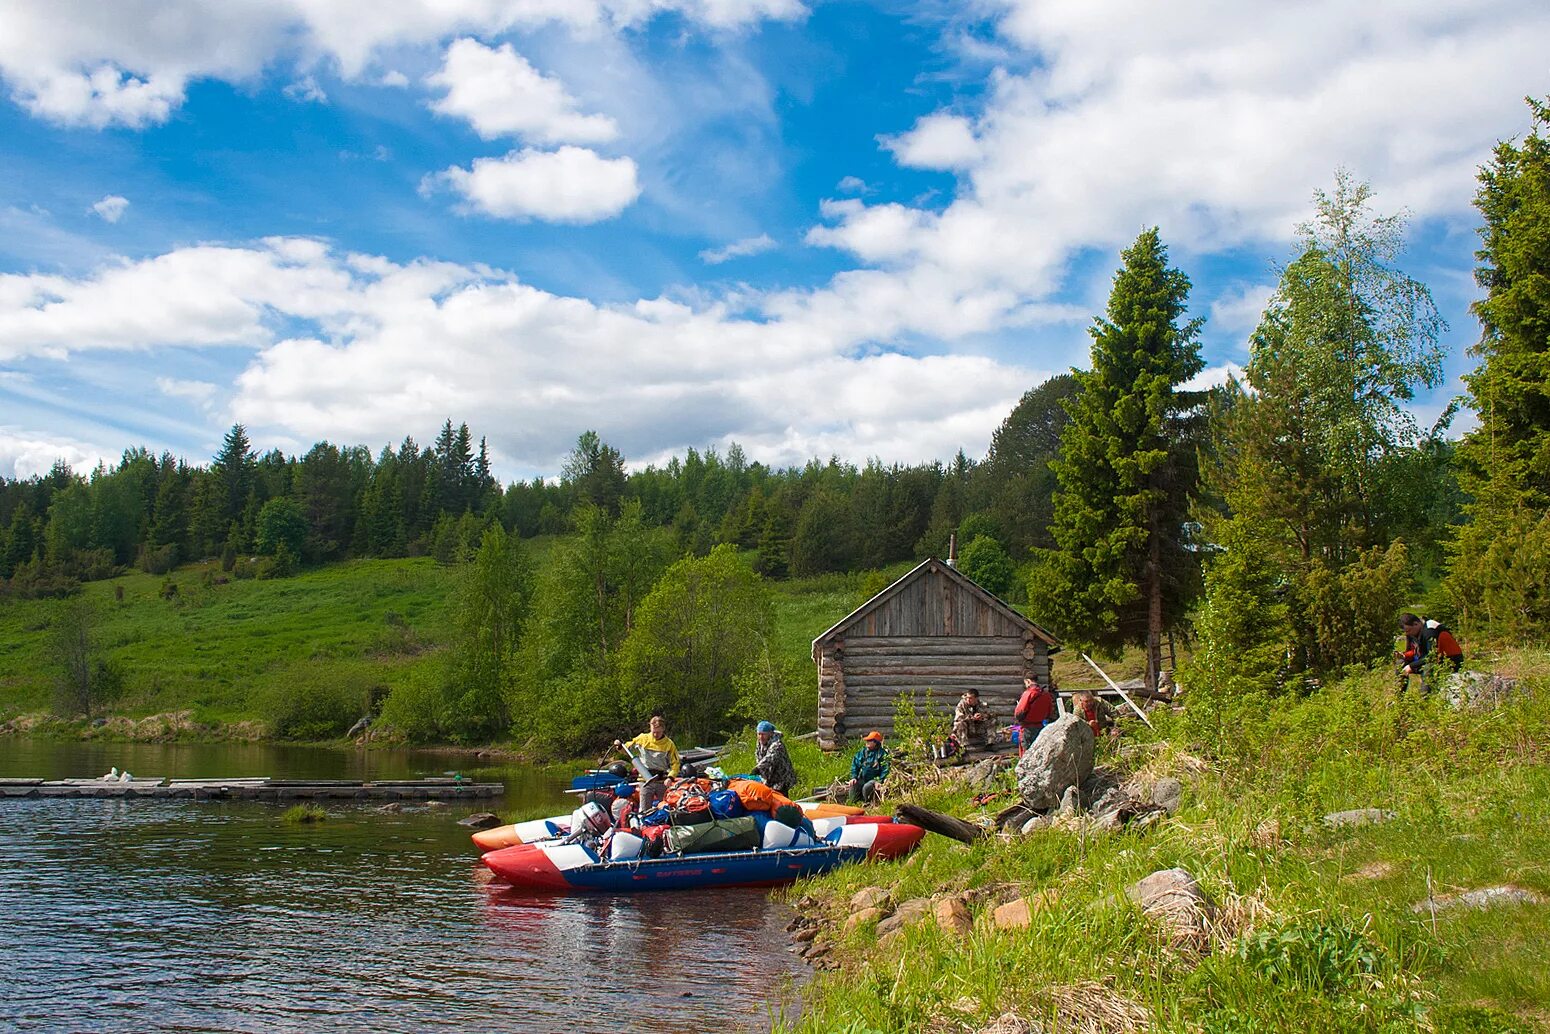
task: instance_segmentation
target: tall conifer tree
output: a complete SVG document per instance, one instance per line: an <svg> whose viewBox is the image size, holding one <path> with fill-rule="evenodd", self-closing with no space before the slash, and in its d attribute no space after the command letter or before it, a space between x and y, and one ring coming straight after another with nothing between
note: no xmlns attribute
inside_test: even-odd
<svg viewBox="0 0 1550 1034"><path fill-rule="evenodd" d="M1079 390L1066 404L1072 420L1063 429L1059 456L1051 465L1057 479L1052 530L1056 548L1038 551L1029 589L1033 609L1080 643L1112 648L1127 643L1144 643L1147 650L1147 683L1155 687L1161 667L1162 634L1180 620L1198 579L1197 566L1183 539L1189 505L1196 488L1193 428L1201 407L1201 397L1180 387L1203 369L1197 339L1201 320L1184 320L1190 283L1183 271L1167 266L1167 252L1155 227L1142 233L1123 256L1104 317L1094 321L1091 371L1073 371Z"/></svg>

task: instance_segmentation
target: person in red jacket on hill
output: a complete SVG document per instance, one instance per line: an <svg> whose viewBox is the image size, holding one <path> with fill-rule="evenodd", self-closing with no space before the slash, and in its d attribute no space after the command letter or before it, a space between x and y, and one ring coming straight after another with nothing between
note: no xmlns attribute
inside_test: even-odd
<svg viewBox="0 0 1550 1034"><path fill-rule="evenodd" d="M1401 615L1400 624L1406 638L1405 649L1398 654L1401 666L1400 689L1405 689L1412 675L1422 675L1424 690L1430 691L1432 687L1428 678L1428 669L1447 664L1455 671L1460 670L1464 661L1464 654L1456 639L1448 628L1435 620L1424 620L1413 612Z"/></svg>
<svg viewBox="0 0 1550 1034"><path fill-rule="evenodd" d="M1033 677L1027 675L1024 680L1025 690L1014 708L1014 720L1021 728L1018 738L1020 755L1037 738L1043 727L1054 714L1055 706L1053 692L1038 685Z"/></svg>

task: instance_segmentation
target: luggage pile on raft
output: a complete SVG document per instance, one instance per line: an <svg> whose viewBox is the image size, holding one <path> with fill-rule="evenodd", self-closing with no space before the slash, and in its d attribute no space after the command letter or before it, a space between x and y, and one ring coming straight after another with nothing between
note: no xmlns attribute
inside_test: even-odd
<svg viewBox="0 0 1550 1034"><path fill-rule="evenodd" d="M775 886L866 858L893 859L914 850L927 830L852 807L828 803L794 802L754 778L691 777L673 781L661 805L642 815L634 812L634 789L627 783L589 791L576 812L477 832L471 837L483 853L482 861L497 877L520 889L554 892L589 891L625 892L729 886Z"/></svg>

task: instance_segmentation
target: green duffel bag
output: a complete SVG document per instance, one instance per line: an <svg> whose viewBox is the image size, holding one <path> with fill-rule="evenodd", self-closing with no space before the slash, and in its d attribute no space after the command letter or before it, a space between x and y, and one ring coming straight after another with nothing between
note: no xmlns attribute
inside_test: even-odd
<svg viewBox="0 0 1550 1034"><path fill-rule="evenodd" d="M758 846L759 840L757 825L753 816L744 816L736 818L719 820L687 826L674 826L664 832L667 852L685 854L744 850L750 850Z"/></svg>

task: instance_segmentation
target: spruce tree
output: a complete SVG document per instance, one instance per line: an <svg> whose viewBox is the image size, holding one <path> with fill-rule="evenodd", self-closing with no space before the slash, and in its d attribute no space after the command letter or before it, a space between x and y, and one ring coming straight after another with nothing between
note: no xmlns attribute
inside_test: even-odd
<svg viewBox="0 0 1550 1034"><path fill-rule="evenodd" d="M244 426L237 422L224 436L222 447L214 459L211 469L220 488L219 524L223 525L240 518L254 489L257 463Z"/></svg>
<svg viewBox="0 0 1550 1034"><path fill-rule="evenodd" d="M1458 531L1447 587L1460 616L1485 631L1516 640L1541 638L1550 624L1550 141L1543 133L1550 124L1550 104L1529 99L1534 124L1522 142L1503 142L1481 174L1476 204L1484 220L1476 281L1487 293L1471 307L1482 325L1482 338L1472 351L1482 362L1466 379L1480 425L1460 444L1461 480L1474 501L1467 507L1470 523Z"/></svg>
<svg viewBox="0 0 1550 1034"><path fill-rule="evenodd" d="M1193 432L1201 406L1201 397L1180 387L1203 368L1197 340L1201 320L1184 320L1190 283L1184 272L1167 266L1167 252L1156 228L1144 231L1123 255L1104 317L1094 321L1091 371L1074 371L1078 392L1066 403L1071 419L1062 432L1059 456L1051 465L1057 479L1052 530L1056 548L1038 551L1029 586L1031 611L1055 618L1063 632L1078 643L1113 649L1127 643L1144 643L1147 650L1147 685L1155 688L1160 673L1162 633L1180 623L1198 580L1197 565L1183 538L1188 510L1196 489Z"/></svg>

